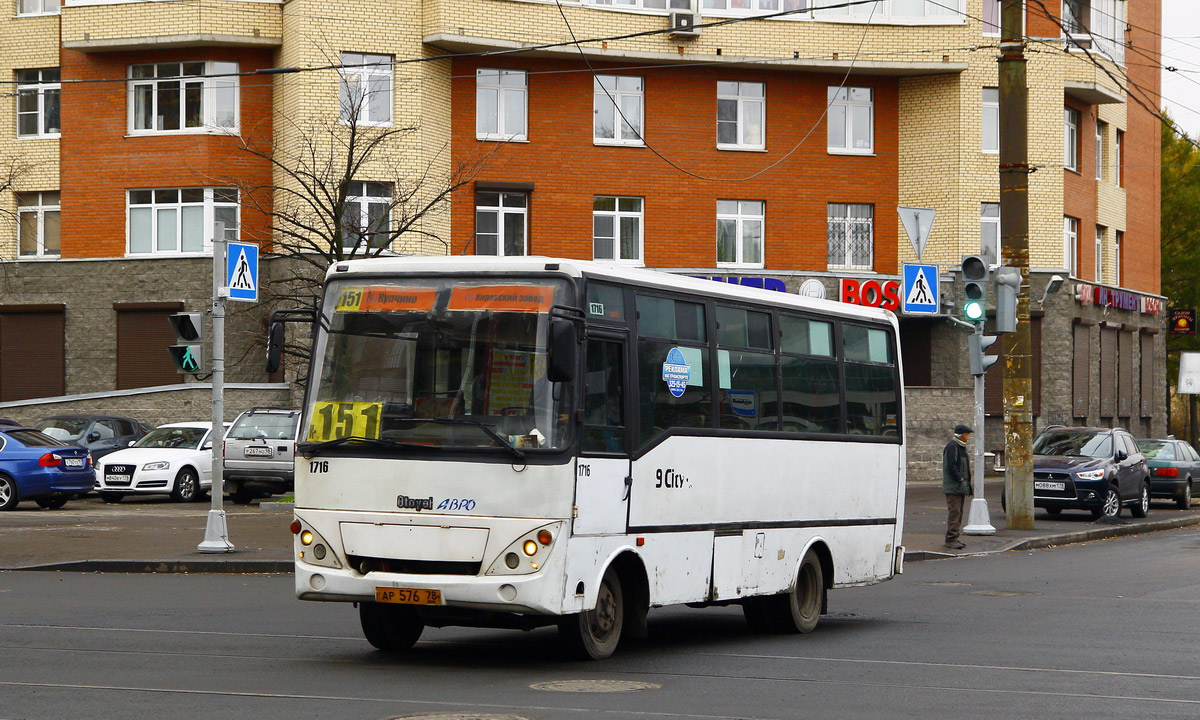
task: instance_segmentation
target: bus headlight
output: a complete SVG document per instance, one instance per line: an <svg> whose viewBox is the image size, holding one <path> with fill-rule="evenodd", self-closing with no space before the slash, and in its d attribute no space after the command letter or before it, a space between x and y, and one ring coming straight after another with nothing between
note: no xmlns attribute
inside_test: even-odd
<svg viewBox="0 0 1200 720"><path fill-rule="evenodd" d="M498 555L496 559L488 569L485 575L507 575L530 574L544 567L552 550L555 539L559 533L560 523L555 523L533 530L519 538Z"/></svg>
<svg viewBox="0 0 1200 720"><path fill-rule="evenodd" d="M297 561L319 566L334 568L342 568L336 553L331 550L332 546L320 534L297 519L292 526L300 525L299 532L296 532L296 553Z"/></svg>

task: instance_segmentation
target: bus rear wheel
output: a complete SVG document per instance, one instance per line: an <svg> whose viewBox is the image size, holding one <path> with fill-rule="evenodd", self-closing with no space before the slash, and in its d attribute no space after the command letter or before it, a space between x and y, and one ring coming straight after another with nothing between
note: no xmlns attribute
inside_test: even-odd
<svg viewBox="0 0 1200 720"><path fill-rule="evenodd" d="M763 599L767 616L772 629L781 633L809 633L817 627L822 609L825 603L825 586L822 567L819 559L813 551L809 550L801 562L795 586L792 591Z"/></svg>
<svg viewBox="0 0 1200 720"><path fill-rule="evenodd" d="M394 652L409 650L420 638L425 626L412 607L371 602L360 602L359 607L360 622L365 637L371 645L380 650Z"/></svg>
<svg viewBox="0 0 1200 720"><path fill-rule="evenodd" d="M616 650L624 625L624 599L620 579L614 568L609 566L601 582L595 608L562 618L559 624L559 633L565 649L570 656L584 660L601 660L610 657Z"/></svg>

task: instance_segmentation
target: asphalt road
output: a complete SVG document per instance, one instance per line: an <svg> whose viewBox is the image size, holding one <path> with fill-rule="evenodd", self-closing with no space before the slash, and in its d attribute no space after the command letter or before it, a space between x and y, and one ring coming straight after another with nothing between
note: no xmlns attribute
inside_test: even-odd
<svg viewBox="0 0 1200 720"><path fill-rule="evenodd" d="M1200 531L1189 528L1051 549L909 564L903 577L879 586L835 591L819 630L807 637L750 635L737 608L655 610L650 617L651 638L600 664L561 661L554 631L429 630L409 656L391 657L375 651L362 639L351 607L294 601L290 575L147 575L0 572L0 718L391 718L395 717L572 719L777 718L1197 718L1200 714L1197 613L1200 609ZM557 681L631 681L654 686L631 692L563 692L530 687Z"/></svg>

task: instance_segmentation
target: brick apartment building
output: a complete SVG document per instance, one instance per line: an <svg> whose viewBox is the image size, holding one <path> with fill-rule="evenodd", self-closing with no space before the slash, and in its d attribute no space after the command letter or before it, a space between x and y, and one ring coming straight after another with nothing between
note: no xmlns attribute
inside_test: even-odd
<svg viewBox="0 0 1200 720"><path fill-rule="evenodd" d="M339 99L352 87L370 87L372 100L359 117L370 124L414 128L402 149L363 168L363 223L407 173L477 168L446 209L423 218L419 234L393 243L395 252L550 255L604 260L842 299L891 303L902 263L915 260L896 206L934 207L938 214L922 261L937 263L950 284L963 254L998 252L998 0L887 0L849 5L831 0L694 0L704 23L736 20L692 34L664 32L691 0L62 0L11 0L17 12L0 20L0 64L15 89L11 112L0 115L0 156L27 164L0 202L20 220L0 231L0 402L179 382L162 348L173 340L165 314L206 308L213 223L224 221L228 236L269 243L268 198L253 202L235 189L286 183L268 161L238 151L239 137L280 144L299 142L298 117L339 117ZM1159 122L1136 101L1158 102L1160 0L1050 0L1028 3L1030 211L1036 417L1040 423L1120 424L1141 435L1165 433L1164 299L1159 296ZM941 320L902 318L911 437L939 445L945 429L971 414L964 334ZM231 380L264 381L256 360L231 366ZM1054 274L1067 280L1057 293L1042 294ZM267 68L299 68L301 73L247 74ZM998 424L999 394L992 392L988 412ZM1001 436L989 425L989 450Z"/></svg>

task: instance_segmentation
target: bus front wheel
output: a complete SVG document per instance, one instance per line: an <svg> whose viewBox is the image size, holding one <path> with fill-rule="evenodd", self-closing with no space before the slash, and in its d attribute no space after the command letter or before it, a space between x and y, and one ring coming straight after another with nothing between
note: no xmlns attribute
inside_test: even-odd
<svg viewBox="0 0 1200 720"><path fill-rule="evenodd" d="M359 607L360 622L365 637L375 648L385 651L402 651L410 649L419 639L425 627L423 623L411 607L370 602L360 602Z"/></svg>
<svg viewBox="0 0 1200 720"><path fill-rule="evenodd" d="M826 591L821 563L814 551L809 550L801 562L795 586L792 591L763 599L766 605L765 609L771 626L775 631L785 633L809 633L817 627L824 603Z"/></svg>
<svg viewBox="0 0 1200 720"><path fill-rule="evenodd" d="M599 660L609 658L616 650L624 625L624 599L619 574L610 566L605 573L598 592L596 607L578 614L563 617L559 624L560 637L568 654L576 658L586 660Z"/></svg>

